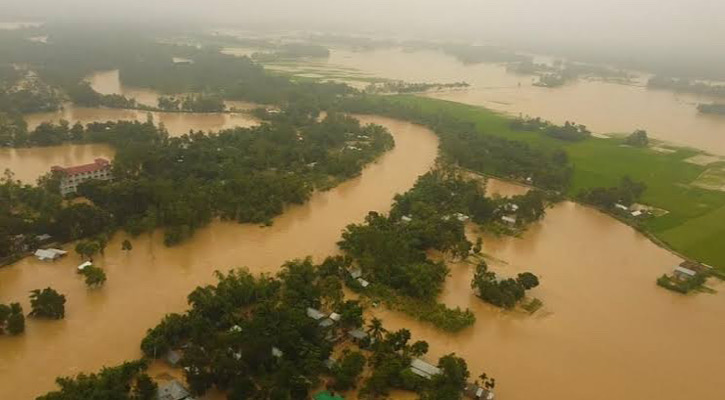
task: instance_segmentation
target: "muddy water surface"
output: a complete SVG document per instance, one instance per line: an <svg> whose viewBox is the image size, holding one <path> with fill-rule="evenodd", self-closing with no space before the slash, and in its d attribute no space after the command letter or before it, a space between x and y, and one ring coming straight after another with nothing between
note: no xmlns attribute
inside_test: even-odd
<svg viewBox="0 0 725 400"><path fill-rule="evenodd" d="M94 370L140 356L139 343L146 330L158 323L165 313L186 309L186 295L198 285L213 282L213 270L245 266L256 272L274 272L285 260L312 255L318 260L337 252L336 242L346 224L362 220L369 210L387 211L395 194L408 190L419 176L431 168L437 154L437 139L432 132L418 126L383 118L363 117L364 122L377 122L389 127L395 138L397 147L366 168L361 176L326 192L314 194L307 204L290 208L268 228L218 222L198 231L190 241L173 248L165 248L160 233L133 238L133 251L120 251L123 235L119 234L109 243L105 256L95 261L107 271L108 281L101 290L89 290L73 269L82 261L74 253L56 263L42 263L30 257L0 270L0 303L20 300L25 310L29 310L28 291L51 286L67 296L66 319L59 321L28 320L26 334L16 337L0 337L0 386L3 399L27 399L51 389L56 376Z"/></svg>
<svg viewBox="0 0 725 400"><path fill-rule="evenodd" d="M531 291L531 295L542 300L545 307L532 316L516 312L503 312L482 302L472 294L470 283L476 266L468 264L453 264L441 300L450 306L468 307L476 313L477 321L474 326L454 335L447 334L396 313L381 310L379 314L388 328L410 328L415 338L427 340L431 346L430 360L454 352L466 359L474 377L484 371L498 379L498 397L511 400L550 399L681 399L692 398L716 400L725 398L718 371L725 369L725 359L719 346L725 333L725 297L724 293L681 296L657 287L654 280L681 260L658 247L632 229L594 210L566 201L549 210L544 220L535 225L520 238L500 238L484 236L484 249L494 270L503 277L530 270L541 277L541 286ZM494 193L521 194L521 187L510 187L501 181L488 186ZM710 285L722 291L725 285L713 280Z"/></svg>
<svg viewBox="0 0 725 400"><path fill-rule="evenodd" d="M62 166L69 166L92 163L94 159L99 157L110 159L114 158L115 152L113 148L105 144L66 144L66 145L30 148L0 148L0 172L9 169L15 174L13 178L32 185L41 176L49 172L51 166L57 165Z"/></svg>
<svg viewBox="0 0 725 400"><path fill-rule="evenodd" d="M492 64L465 65L452 57L436 51L403 51L398 48L362 52L339 50L332 51L328 62L330 66L354 68L377 77L404 80L410 82L438 82L445 83L465 81L473 85L470 89L432 93L430 97L483 106L514 115L521 114L540 117L560 124L569 119L584 124L599 133L616 133L631 132L636 129L646 129L652 137L678 144L697 148L721 155L725 154L725 117L699 114L696 109L696 104L713 102L711 98L652 90L642 87L592 81L580 81L557 88L542 88L533 86L534 77L507 73L505 66Z"/></svg>

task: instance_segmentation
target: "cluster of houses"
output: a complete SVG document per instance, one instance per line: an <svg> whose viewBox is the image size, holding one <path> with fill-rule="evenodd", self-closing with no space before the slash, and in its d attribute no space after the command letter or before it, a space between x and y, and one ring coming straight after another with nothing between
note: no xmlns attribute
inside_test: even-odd
<svg viewBox="0 0 725 400"><path fill-rule="evenodd" d="M615 209L620 212L634 218L639 218L648 215L648 211L639 207L632 206L630 207L620 203L616 203L614 206Z"/></svg>
<svg viewBox="0 0 725 400"><path fill-rule="evenodd" d="M363 278L362 275L362 271L358 268L353 268L355 269L350 269L348 272L351 278L356 281L362 286L360 287L366 288L369 286L370 282Z"/></svg>
<svg viewBox="0 0 725 400"><path fill-rule="evenodd" d="M425 379L430 379L437 375L441 374L441 369L419 358L416 358L411 361L410 368L411 372ZM477 400L493 400L495 397L494 392L490 389L482 387L474 383L468 383L463 391L466 397Z"/></svg>
<svg viewBox="0 0 725 400"><path fill-rule="evenodd" d="M706 274L714 268L709 265L692 261L684 261L673 269L673 277L681 281L685 281L695 277L699 274Z"/></svg>

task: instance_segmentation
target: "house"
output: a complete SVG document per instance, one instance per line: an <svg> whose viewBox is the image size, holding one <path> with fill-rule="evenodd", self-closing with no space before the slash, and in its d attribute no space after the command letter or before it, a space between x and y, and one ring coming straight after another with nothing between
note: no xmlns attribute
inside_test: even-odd
<svg viewBox="0 0 725 400"><path fill-rule="evenodd" d="M329 358L324 361L323 360L323 365L328 369L332 369L335 365L336 364L336 360L332 357L327 357Z"/></svg>
<svg viewBox="0 0 725 400"><path fill-rule="evenodd" d="M511 225L515 225L517 222L517 221L516 217L510 216L502 216L501 219L502 221L507 223Z"/></svg>
<svg viewBox="0 0 725 400"><path fill-rule="evenodd" d="M101 158L96 158L93 163L69 167L66 168L58 166L51 167L51 172L60 175L60 191L63 196L71 193L75 193L79 184L92 179L99 180L108 180L112 179L111 170L111 165L108 160Z"/></svg>
<svg viewBox="0 0 725 400"><path fill-rule="evenodd" d="M193 64L193 60L187 58L179 57L172 57L172 60L173 64L178 65L188 65Z"/></svg>
<svg viewBox="0 0 725 400"><path fill-rule="evenodd" d="M408 223L412 221L412 217L407 215L405 215L401 217L401 222L406 223Z"/></svg>
<svg viewBox="0 0 725 400"><path fill-rule="evenodd" d="M357 281L360 285L364 288L368 287L370 283L366 280L362 278L358 278Z"/></svg>
<svg viewBox="0 0 725 400"><path fill-rule="evenodd" d="M335 321L329 318L326 318L320 322L319 325L319 326L323 328L327 328L333 326L335 323Z"/></svg>
<svg viewBox="0 0 725 400"><path fill-rule="evenodd" d="M308 307L306 310L306 315L311 318L315 320L320 320L324 318L325 318L325 314L316 309Z"/></svg>
<svg viewBox="0 0 725 400"><path fill-rule="evenodd" d="M77 267L77 271L80 273L81 272L86 268L92 266L92 263L89 261L87 261L81 264Z"/></svg>
<svg viewBox="0 0 725 400"><path fill-rule="evenodd" d="M166 354L165 358L169 365L173 366L171 367L176 367L182 357L182 354L177 351L171 350Z"/></svg>
<svg viewBox="0 0 725 400"><path fill-rule="evenodd" d="M631 212L631 216L636 218L641 216L645 213L644 212L640 210L636 210L636 211Z"/></svg>
<svg viewBox="0 0 725 400"><path fill-rule="evenodd" d="M329 315L329 319L330 319L335 322L339 322L341 318L341 315L335 312L334 312Z"/></svg>
<svg viewBox="0 0 725 400"><path fill-rule="evenodd" d="M44 244L48 242L52 239L52 236L48 234L40 234L42 235L37 235L35 238L38 243L40 244Z"/></svg>
<svg viewBox="0 0 725 400"><path fill-rule="evenodd" d="M238 325L233 325L229 330L229 332L236 333L242 332L242 328Z"/></svg>
<svg viewBox="0 0 725 400"><path fill-rule="evenodd" d="M167 384L159 387L157 393L157 400L193 400L193 398L187 389L177 380L173 380Z"/></svg>
<svg viewBox="0 0 725 400"><path fill-rule="evenodd" d="M674 268L674 273L673 275L677 278L682 280L686 280L695 277L698 273L690 269L679 266L678 266Z"/></svg>
<svg viewBox="0 0 725 400"><path fill-rule="evenodd" d="M512 212L516 212L519 210L519 206L517 204L513 203L507 203L506 206L506 208Z"/></svg>
<svg viewBox="0 0 725 400"><path fill-rule="evenodd" d="M272 347L271 352L272 355L277 358L280 358L284 355L283 351L276 347Z"/></svg>
<svg viewBox="0 0 725 400"><path fill-rule="evenodd" d="M348 271L352 279L357 279L361 277L362 275L362 271L358 268L354 269L351 269Z"/></svg>
<svg viewBox="0 0 725 400"><path fill-rule="evenodd" d="M713 267L708 265L693 261L683 261L683 262L679 264L679 266L696 272L701 273L707 272L713 268Z"/></svg>
<svg viewBox="0 0 725 400"><path fill-rule="evenodd" d="M411 371L415 374L425 378L429 379L433 376L441 373L439 368L428 363L420 359L415 358L411 362Z"/></svg>
<svg viewBox="0 0 725 400"><path fill-rule="evenodd" d="M495 398L494 393L490 390L481 387L475 384L470 384L470 383L466 385L464 391L464 395L469 398L477 400L492 400Z"/></svg>
<svg viewBox="0 0 725 400"><path fill-rule="evenodd" d="M616 208L624 211L628 211L628 207L620 203L617 203L613 206Z"/></svg>
<svg viewBox="0 0 725 400"><path fill-rule="evenodd" d="M353 329L348 332L348 336L350 336L351 337L353 341L361 341L367 338L367 333L360 329Z"/></svg>
<svg viewBox="0 0 725 400"><path fill-rule="evenodd" d="M455 213L454 216L461 222L467 222L470 218L470 217L466 215L459 212L457 213Z"/></svg>
<svg viewBox="0 0 725 400"><path fill-rule="evenodd" d="M34 254L40 261L44 261L49 260L53 261L67 254L67 252L59 249L50 248L48 249L38 249Z"/></svg>

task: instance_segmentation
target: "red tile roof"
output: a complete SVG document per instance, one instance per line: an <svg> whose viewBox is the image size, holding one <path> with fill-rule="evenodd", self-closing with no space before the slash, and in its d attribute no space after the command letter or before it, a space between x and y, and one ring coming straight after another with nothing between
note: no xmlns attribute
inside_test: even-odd
<svg viewBox="0 0 725 400"><path fill-rule="evenodd" d="M53 171L63 172L68 175L74 175L102 170L110 166L110 162L108 160L101 158L94 159L94 163L64 168L59 166L54 166L50 169Z"/></svg>

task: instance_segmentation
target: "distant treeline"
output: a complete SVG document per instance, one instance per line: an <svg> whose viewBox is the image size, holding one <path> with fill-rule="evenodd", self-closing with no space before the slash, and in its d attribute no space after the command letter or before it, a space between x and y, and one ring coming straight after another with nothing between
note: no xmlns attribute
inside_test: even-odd
<svg viewBox="0 0 725 400"><path fill-rule="evenodd" d="M706 114L716 114L725 115L725 104L719 103L712 103L710 104L699 104L697 108L699 112Z"/></svg>
<svg viewBox="0 0 725 400"><path fill-rule="evenodd" d="M534 118L517 118L512 120L510 124L511 129L515 131L540 132L548 136L558 139L568 141L578 141L583 140L591 136L591 132L583 125L567 121L561 126L553 124L538 117Z"/></svg>
<svg viewBox="0 0 725 400"><path fill-rule="evenodd" d="M441 83L409 83L402 81L387 81L380 83L372 83L365 88L365 92L373 94L378 93L398 93L402 94L409 93L419 93L436 90L435 91L448 89L465 88L471 86L465 82Z"/></svg>
<svg viewBox="0 0 725 400"><path fill-rule="evenodd" d="M658 89L666 89L678 92L699 94L704 95L721 97L725 97L725 84L713 84L685 79L671 78L660 76L655 76L650 79L647 84L647 88Z"/></svg>

